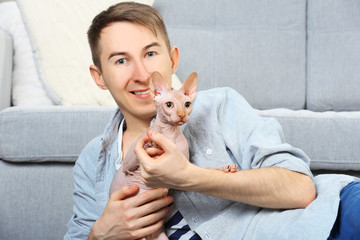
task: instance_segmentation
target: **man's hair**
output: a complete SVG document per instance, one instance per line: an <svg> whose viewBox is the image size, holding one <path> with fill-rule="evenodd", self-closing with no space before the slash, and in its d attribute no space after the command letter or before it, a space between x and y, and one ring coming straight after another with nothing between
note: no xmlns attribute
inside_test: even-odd
<svg viewBox="0 0 360 240"><path fill-rule="evenodd" d="M121 2L123 3L116 4L110 7L106 10L101 12L94 18L90 27L87 33L88 35L88 39L91 50L93 63L101 70L100 51L101 53L100 38L100 34L102 29L115 22L127 22L141 25L145 27L151 31L156 37L159 33L162 37L169 51L170 51L170 43L166 28L162 17L158 11L152 7L147 5L133 2Z"/></svg>

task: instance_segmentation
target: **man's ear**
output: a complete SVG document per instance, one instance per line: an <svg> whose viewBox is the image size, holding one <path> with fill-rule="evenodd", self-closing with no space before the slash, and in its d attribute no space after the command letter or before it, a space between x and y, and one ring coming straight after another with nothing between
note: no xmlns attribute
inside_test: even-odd
<svg viewBox="0 0 360 240"><path fill-rule="evenodd" d="M100 88L104 90L106 90L108 89L103 79L101 72L98 68L98 67L94 65L90 65L89 69L92 77L94 81L98 86Z"/></svg>
<svg viewBox="0 0 360 240"><path fill-rule="evenodd" d="M173 46L170 51L170 56L172 64L172 73L173 75L176 71L179 63L179 50L177 46Z"/></svg>

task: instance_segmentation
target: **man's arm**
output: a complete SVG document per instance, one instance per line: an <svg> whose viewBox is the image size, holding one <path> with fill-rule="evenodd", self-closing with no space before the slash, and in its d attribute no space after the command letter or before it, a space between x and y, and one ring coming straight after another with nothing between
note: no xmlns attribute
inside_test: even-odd
<svg viewBox="0 0 360 240"><path fill-rule="evenodd" d="M306 175L288 170L283 168L272 167L270 168L264 168L248 170L244 170L231 174L220 171L209 171L206 169L198 168L188 172L190 174L197 172L197 174L192 176L189 190L231 200L267 208L289 209L292 208L306 208L315 198L315 188L311 178Z"/></svg>
<svg viewBox="0 0 360 240"><path fill-rule="evenodd" d="M116 236L116 239L136 239L144 237L156 231L162 227L163 220L168 211L168 206L173 200L171 196L165 196L168 190L166 189L156 189L134 196L138 191L138 186L125 186L114 192L111 196L104 209L99 209L95 191L96 185L97 156L99 155L99 138L92 140L84 149L77 160L74 169L74 178L75 188L73 196L74 202L73 215L68 224L68 230L63 240L78 239L106 239L111 236Z"/></svg>
<svg viewBox="0 0 360 240"><path fill-rule="evenodd" d="M74 184L75 189L73 195L74 206L73 207L73 214L67 226L67 232L63 240L78 239L86 239L94 222L99 216L96 200L95 186L96 162L92 160L97 155L99 150L95 147L99 145L100 138L95 138L84 148L76 162L73 170Z"/></svg>
<svg viewBox="0 0 360 240"><path fill-rule="evenodd" d="M235 173L226 173L219 171L201 168L192 164L182 155L177 146L168 140L161 134L150 131L148 135L140 140L135 148L135 152L141 163L141 172L146 184L152 187L164 187L187 191L192 191L207 194L213 196L267 208L279 208L283 209L294 208L304 208L315 199L316 192L314 184L309 176L282 168L274 167L263 168L248 170L242 170ZM156 143L163 149L164 153L160 156L153 158L141 147L150 139Z"/></svg>

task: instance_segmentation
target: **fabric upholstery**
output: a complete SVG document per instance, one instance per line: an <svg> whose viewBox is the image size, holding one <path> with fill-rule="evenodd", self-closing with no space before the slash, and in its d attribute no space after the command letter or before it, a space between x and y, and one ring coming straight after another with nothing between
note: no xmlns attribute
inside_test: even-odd
<svg viewBox="0 0 360 240"><path fill-rule="evenodd" d="M115 103L108 91L104 91L97 87L91 78L89 71L89 67L92 62L90 50L87 39L87 31L94 16L101 11L106 9L110 6L121 1L117 0L100 1L76 0L78 1L64 0L56 0L51 1L43 0L16 0L19 6L25 22L32 44L36 66L41 81L48 95L56 104L63 105L96 105L115 106ZM139 0L139 2L151 4L154 0Z"/></svg>
<svg viewBox="0 0 360 240"><path fill-rule="evenodd" d="M18 163L9 163L4 161L0 161L0 174L1 178L0 191L0 211L1 215L0 220L0 239L4 240L47 239L61 239L66 231L66 224L70 218L72 213L72 195L73 183L72 172L73 164L66 164L44 163L40 164Z"/></svg>
<svg viewBox="0 0 360 240"><path fill-rule="evenodd" d="M12 49L13 51L11 37L5 32L0 29L0 52L2 53L0 57L0 110L3 110L2 109L10 106L11 83L12 55Z"/></svg>
<svg viewBox="0 0 360 240"><path fill-rule="evenodd" d="M349 111L360 110L360 26L360 1L356 0L318 0L314 1L308 1L308 56L307 109L317 111Z"/></svg>
<svg viewBox="0 0 360 240"><path fill-rule="evenodd" d="M82 149L91 139L101 134L105 128L106 124L115 110L113 107L77 107L52 106L48 107L16 107L8 108L0 113L0 159L17 162L39 162L48 161L52 162L56 161L61 162L74 162Z"/></svg>
<svg viewBox="0 0 360 240"><path fill-rule="evenodd" d="M181 55L178 75L182 79L193 71L197 71L199 75L198 89L205 89L222 86L229 86L234 88L238 91L256 108L263 109L282 107L293 109L302 109L305 105L305 68L306 38L305 34L306 22L306 0L281 0L277 1L229 0L222 1L210 0L201 0L195 1L183 0L181 4L176 4L177 0L156 0L154 5L161 13L166 21L172 45L179 46Z"/></svg>
<svg viewBox="0 0 360 240"><path fill-rule="evenodd" d="M53 105L53 103L45 91L41 83L37 72L33 55L33 51L28 34L24 25L23 20L16 2L13 1L0 4L0 29L2 29L11 36L13 44L13 70L8 72L12 74L12 91L7 92L11 95L12 105L21 106L42 106ZM10 59L7 59L7 63L11 63ZM8 102L11 96L7 96Z"/></svg>
<svg viewBox="0 0 360 240"><path fill-rule="evenodd" d="M358 135L360 131L360 112L344 112L340 113L332 112L326 112L322 113L305 110L295 111L287 109L273 109L259 112L263 117L270 116L275 117L280 123L283 129L286 141L296 147L300 148L305 151L311 160L311 170L318 170L323 169L330 170L351 170L360 171L360 139Z"/></svg>

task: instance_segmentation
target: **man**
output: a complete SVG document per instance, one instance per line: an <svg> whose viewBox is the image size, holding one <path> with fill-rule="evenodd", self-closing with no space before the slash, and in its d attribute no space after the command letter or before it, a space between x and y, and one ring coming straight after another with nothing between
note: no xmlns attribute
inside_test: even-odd
<svg viewBox="0 0 360 240"><path fill-rule="evenodd" d="M259 117L241 96L233 90L226 88L199 92L189 121L182 129L190 144L191 162L186 159L175 146L160 134L148 131L148 136L138 140L135 152L141 163L141 173L147 185L156 189L137 195L138 186L123 187L108 197L110 184L130 146L150 125L156 113L149 91L149 78L152 72L157 71L170 83L172 74L176 71L179 60L179 51L177 47L171 47L163 21L158 12L149 6L133 3L120 3L99 14L93 21L88 33L94 65L90 66L91 75L98 86L102 89L110 91L119 108L103 134L89 143L79 157L74 169L75 190L74 195L74 214L69 223L66 239L139 239L158 231L166 221L166 232L173 239L184 236L188 239L236 239L245 238L278 239L276 233L284 237L303 234L315 216L319 216L319 234L310 236L328 236L336 217L338 200L327 201L334 195L329 194L314 202L316 194L308 159L302 151L283 143L281 129L275 119L265 120ZM227 173L204 168L224 165L235 162L241 169L235 173ZM143 149L143 144L151 139L165 151L159 156ZM339 195L342 186L334 186L331 193ZM329 214L321 216L323 201ZM343 186L354 180L349 177L343 179ZM169 197L167 188L176 189ZM310 203L317 210L305 209ZM283 212L277 209L297 209Z"/></svg>

